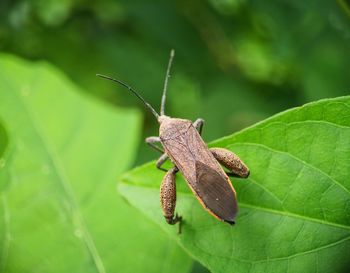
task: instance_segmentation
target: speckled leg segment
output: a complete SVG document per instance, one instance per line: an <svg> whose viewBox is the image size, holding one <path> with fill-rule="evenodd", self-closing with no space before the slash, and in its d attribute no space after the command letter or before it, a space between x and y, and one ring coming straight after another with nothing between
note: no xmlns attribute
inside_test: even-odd
<svg viewBox="0 0 350 273"><path fill-rule="evenodd" d="M250 172L248 168L240 158L235 154L229 150L222 148L211 148L209 149L216 159L223 165L231 171L231 173L226 173L230 176L234 176L239 177L246 178L248 177Z"/></svg>
<svg viewBox="0 0 350 273"><path fill-rule="evenodd" d="M173 225L179 222L179 233L181 233L181 223L182 217L177 215L177 213L174 217L174 215L176 204L176 172L178 171L177 167L172 167L166 174L163 179L160 189L160 199L162 211L167 223Z"/></svg>

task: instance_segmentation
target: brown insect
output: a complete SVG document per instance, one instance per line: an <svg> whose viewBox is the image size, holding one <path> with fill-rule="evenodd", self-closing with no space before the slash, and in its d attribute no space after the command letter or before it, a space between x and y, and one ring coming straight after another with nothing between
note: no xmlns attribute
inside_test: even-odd
<svg viewBox="0 0 350 273"><path fill-rule="evenodd" d="M203 119L198 119L194 122L185 119L173 118L165 115L165 106L167 86L175 50L171 50L163 91L160 114L157 113L152 106L145 101L134 89L120 81L103 75L97 74L98 76L118 83L127 88L139 98L153 114L157 119L160 125L159 133L159 137L154 136L146 138L146 143L162 153L156 164L157 168L166 172L160 188L160 197L162 210L167 223L173 225L179 222L179 234L181 231L181 225L182 217L174 214L176 203L176 173L180 171L191 189L203 207L211 214L218 219L226 222L230 224L234 224L235 217L238 211L236 193L227 175L245 178L249 176L249 169L237 155L226 149L220 148L208 148L200 135L204 123ZM169 170L162 168L163 163L168 159L175 165ZM226 167L230 172L226 173L219 163ZM155 143L160 143L162 147L159 146Z"/></svg>

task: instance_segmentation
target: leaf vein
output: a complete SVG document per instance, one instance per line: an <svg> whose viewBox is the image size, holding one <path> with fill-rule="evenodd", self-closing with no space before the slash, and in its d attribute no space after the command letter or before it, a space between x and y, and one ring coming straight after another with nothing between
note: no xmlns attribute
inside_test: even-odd
<svg viewBox="0 0 350 273"><path fill-rule="evenodd" d="M66 175L63 167L54 150L37 123L35 116L21 95L14 92L22 103L28 115L37 134L44 146L53 167L55 169L61 183L63 189L72 207L72 213L73 219L77 220L77 222L82 231L85 244L93 260L97 270L100 273L105 273L105 269L104 266L94 242L87 228L81 213L73 191L70 185L69 180Z"/></svg>
<svg viewBox="0 0 350 273"><path fill-rule="evenodd" d="M330 180L340 188L346 192L350 195L350 190L348 189L338 181L322 170L311 164L292 154L287 152L274 149L266 145L257 143L249 142L237 142L237 143L226 146L229 148L240 145L241 146L254 146L264 148L272 152L277 153L284 154L289 156L299 162L317 171L328 178Z"/></svg>

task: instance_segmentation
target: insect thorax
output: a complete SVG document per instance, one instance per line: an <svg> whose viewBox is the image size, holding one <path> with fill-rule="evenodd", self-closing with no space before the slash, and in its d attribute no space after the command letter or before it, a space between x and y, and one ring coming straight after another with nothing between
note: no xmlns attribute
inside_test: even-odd
<svg viewBox="0 0 350 273"><path fill-rule="evenodd" d="M162 141L162 142L167 140L174 139L181 136L181 135L185 135L188 130L192 125L192 123L190 120L175 118L167 118L169 117L162 119L160 126L159 132L159 136Z"/></svg>

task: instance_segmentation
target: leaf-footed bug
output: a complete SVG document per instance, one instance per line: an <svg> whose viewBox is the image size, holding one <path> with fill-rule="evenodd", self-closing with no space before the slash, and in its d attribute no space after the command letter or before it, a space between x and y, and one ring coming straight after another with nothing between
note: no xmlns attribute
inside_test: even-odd
<svg viewBox="0 0 350 273"><path fill-rule="evenodd" d="M113 81L125 87L140 99L156 118L160 124L159 137L154 136L146 138L146 143L155 149L162 153L156 164L157 168L166 172L160 187L160 199L164 217L169 224L173 225L179 222L179 233L181 233L181 227L182 217L174 214L176 203L176 173L180 171L202 206L211 214L218 219L233 225L238 210L236 193L227 175L245 178L249 176L249 169L240 158L229 150L222 148L208 148L200 135L204 123L204 119L198 119L193 123L189 120L169 117L165 115L165 106L167 86L170 75L170 70L174 56L174 50L171 50L170 57L166 73L161 104L160 115L155 111L153 107L142 98L137 91L121 81L98 73L97 76ZM168 159L175 165L169 170L162 168L163 163ZM219 163L226 167L230 172L226 173ZM155 144L160 143L161 147Z"/></svg>

